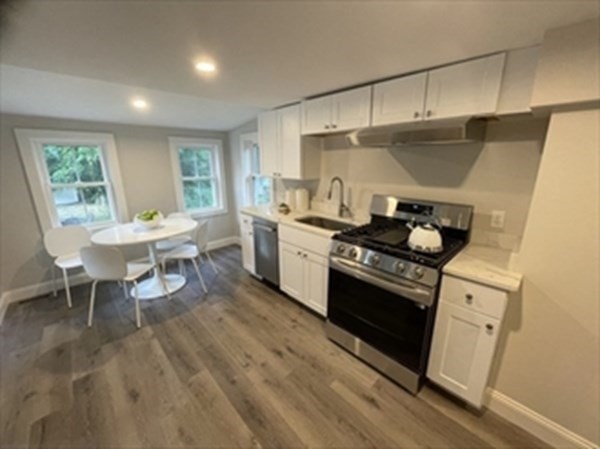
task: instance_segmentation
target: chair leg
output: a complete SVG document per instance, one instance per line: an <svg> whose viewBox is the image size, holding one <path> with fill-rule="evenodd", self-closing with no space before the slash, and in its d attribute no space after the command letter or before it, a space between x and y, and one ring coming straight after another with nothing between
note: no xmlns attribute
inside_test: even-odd
<svg viewBox="0 0 600 449"><path fill-rule="evenodd" d="M127 289L127 283L128 282L124 281L119 282L121 283L124 295L124 296L127 300L129 297L129 295Z"/></svg>
<svg viewBox="0 0 600 449"><path fill-rule="evenodd" d="M184 266L183 261L184 260L180 259L178 261L179 270L179 274L182 276L184 276Z"/></svg>
<svg viewBox="0 0 600 449"><path fill-rule="evenodd" d="M135 305L136 325L138 329L141 327L140 309L139 306L139 298L138 285L136 280L133 281L134 285L134 295Z"/></svg>
<svg viewBox="0 0 600 449"><path fill-rule="evenodd" d="M166 265L167 259L165 258L163 258L161 263L162 269L162 271L165 275L166 273Z"/></svg>
<svg viewBox="0 0 600 449"><path fill-rule="evenodd" d="M51 271L52 278L53 296L56 297L57 297L56 275L56 271L55 273L56 268L54 264L52 264Z"/></svg>
<svg viewBox="0 0 600 449"><path fill-rule="evenodd" d="M89 308L88 315L88 324L87 322L88 327L92 327L93 314L95 299L97 280L93 280L92 287L91 291Z"/></svg>
<svg viewBox="0 0 600 449"><path fill-rule="evenodd" d="M196 259L191 259L193 265L201 284L203 289L206 294L208 291L203 278L200 271L197 262L194 260Z"/></svg>
<svg viewBox="0 0 600 449"><path fill-rule="evenodd" d="M205 255L206 255L208 260L212 267L212 268L216 275L218 272L217 268L211 257L209 252L207 251L205 251Z"/></svg>
<svg viewBox="0 0 600 449"><path fill-rule="evenodd" d="M62 273L63 271L63 276L67 301L68 307L72 309L72 303L70 291L68 276L67 270L63 268Z"/></svg>

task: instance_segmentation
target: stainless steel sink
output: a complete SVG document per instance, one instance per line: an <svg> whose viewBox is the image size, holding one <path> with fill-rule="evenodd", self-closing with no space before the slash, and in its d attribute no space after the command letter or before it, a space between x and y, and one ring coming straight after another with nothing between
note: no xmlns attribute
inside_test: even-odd
<svg viewBox="0 0 600 449"><path fill-rule="evenodd" d="M307 217L296 218L295 221L328 230L335 231L340 231L346 229L353 228L354 226L348 223L329 219L327 218L315 216L305 216Z"/></svg>

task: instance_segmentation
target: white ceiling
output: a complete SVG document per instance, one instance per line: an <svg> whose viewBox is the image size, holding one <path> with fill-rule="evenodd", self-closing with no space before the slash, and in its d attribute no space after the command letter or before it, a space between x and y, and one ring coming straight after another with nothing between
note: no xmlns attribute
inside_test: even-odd
<svg viewBox="0 0 600 449"><path fill-rule="evenodd" d="M86 118L104 120L112 104L119 121L171 125L180 121L196 128L229 129L252 117L258 108L268 108L327 91L497 51L540 43L545 29L577 22L600 15L600 3L596 1L525 0L435 1L295 1L225 1L203 2L181 1L53 1L21 1L7 20L8 28L3 32L0 54L2 64L32 69L20 75L17 68L4 68L1 88L18 90L2 97L1 110L25 113L79 117L86 113ZM146 94L154 107L143 115L129 109L122 96L138 90ZM202 78L193 68L193 61L202 56L213 57L218 66L218 73L212 78ZM41 95L49 99L67 99L61 107L36 100ZM49 72L83 78L78 81L39 72Z"/></svg>

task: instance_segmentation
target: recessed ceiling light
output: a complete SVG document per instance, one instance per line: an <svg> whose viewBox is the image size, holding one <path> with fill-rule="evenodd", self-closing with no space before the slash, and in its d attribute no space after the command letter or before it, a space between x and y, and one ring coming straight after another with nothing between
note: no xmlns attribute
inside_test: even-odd
<svg viewBox="0 0 600 449"><path fill-rule="evenodd" d="M136 109L145 109L149 106L148 105L147 101L141 98L135 98L137 99L133 99L131 103Z"/></svg>
<svg viewBox="0 0 600 449"><path fill-rule="evenodd" d="M195 64L195 67L198 71L206 73L210 73L215 72L216 68L215 64L211 62L206 61L202 61Z"/></svg>

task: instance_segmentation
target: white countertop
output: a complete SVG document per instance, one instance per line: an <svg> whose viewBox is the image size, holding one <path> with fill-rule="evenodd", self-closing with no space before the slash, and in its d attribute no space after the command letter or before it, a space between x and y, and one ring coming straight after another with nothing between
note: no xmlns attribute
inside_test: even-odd
<svg viewBox="0 0 600 449"><path fill-rule="evenodd" d="M520 287L522 279L522 274L512 271L512 253L508 251L495 248L476 245L468 245L465 249L444 266L443 272L454 276L473 281L496 288L511 292L518 291Z"/></svg>
<svg viewBox="0 0 600 449"><path fill-rule="evenodd" d="M302 223L296 221L294 219L309 216L317 216L327 218L333 220L347 223L356 226L364 224L363 221L352 220L347 218L341 218L333 215L318 211L312 210L301 212L294 211L287 214L282 214L268 207L245 207L240 210L241 213L268 220L274 222L291 226L323 236L330 237L339 231L333 231Z"/></svg>
<svg viewBox="0 0 600 449"><path fill-rule="evenodd" d="M156 228L148 230L143 229L134 223L119 224L95 233L91 236L91 241L95 244L100 245L119 246L154 242L190 232L196 228L199 224L194 220L185 219L179 218L169 218L162 220L160 225Z"/></svg>

